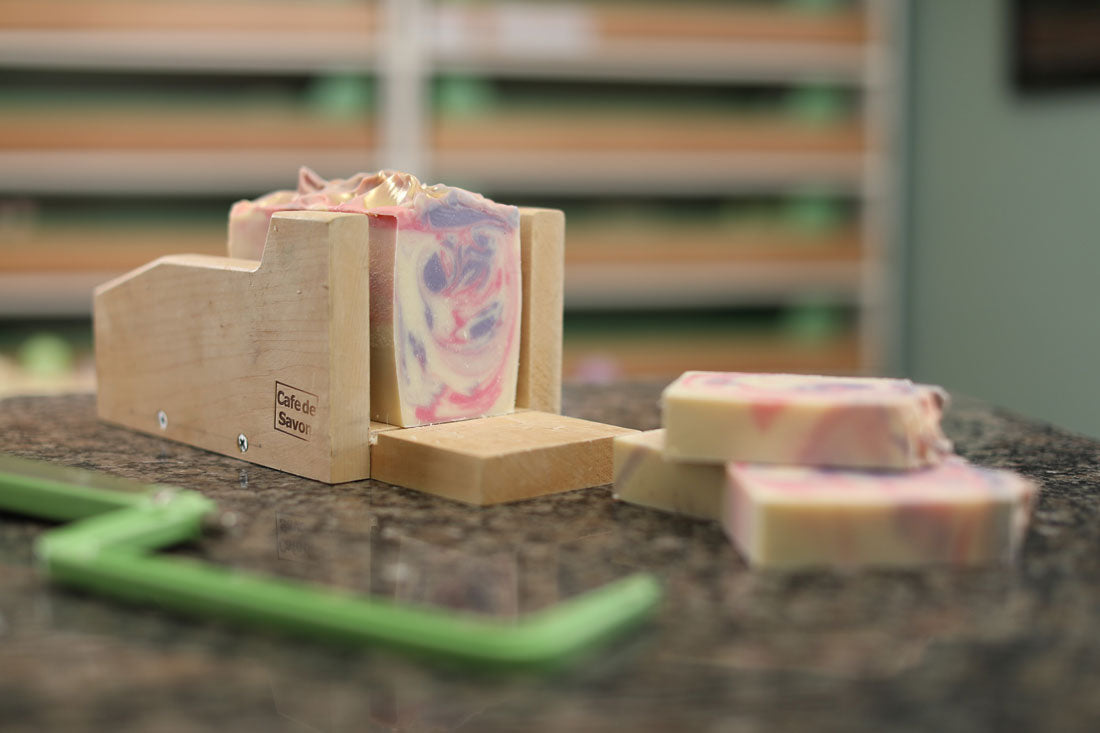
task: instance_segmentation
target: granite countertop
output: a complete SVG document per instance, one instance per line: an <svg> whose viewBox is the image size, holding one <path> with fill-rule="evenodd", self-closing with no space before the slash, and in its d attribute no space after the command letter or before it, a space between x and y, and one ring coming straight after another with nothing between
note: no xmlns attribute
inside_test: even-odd
<svg viewBox="0 0 1100 733"><path fill-rule="evenodd" d="M481 676L380 651L340 649L132 606L50 586L34 568L30 546L49 524L0 513L0 726L4 731L75 730L389 731L642 730L751 731L809 730L1064 731L1100 728L1100 442L967 400L958 400L945 423L961 454L980 464L1012 468L1038 480L1043 488L1018 565L977 571L749 572L716 525L615 503L607 486L481 510L372 481L329 486L96 422L91 395L11 399L0 403L0 451L198 490L241 517L231 533L205 539L187 552L233 567L300 578L405 601L450 606L507 617L533 610L642 568L657 573L667 591L657 620L579 666L548 676ZM659 383L567 388L565 413L641 429L657 427Z"/></svg>

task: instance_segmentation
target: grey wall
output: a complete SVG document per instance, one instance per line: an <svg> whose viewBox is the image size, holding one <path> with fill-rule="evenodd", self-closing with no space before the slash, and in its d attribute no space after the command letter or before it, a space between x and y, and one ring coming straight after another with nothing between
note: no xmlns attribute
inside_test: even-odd
<svg viewBox="0 0 1100 733"><path fill-rule="evenodd" d="M1100 198L1100 90L1021 97L1010 84L1006 36L1008 0L912 0L910 8L909 144L905 271L908 290L903 361L908 374L1100 437Z"/></svg>

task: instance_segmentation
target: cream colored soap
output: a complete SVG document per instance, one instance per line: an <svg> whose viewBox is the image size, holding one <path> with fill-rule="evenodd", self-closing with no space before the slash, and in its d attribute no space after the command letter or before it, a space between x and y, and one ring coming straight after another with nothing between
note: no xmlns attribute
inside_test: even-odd
<svg viewBox="0 0 1100 733"><path fill-rule="evenodd" d="M614 444L614 496L622 501L668 512L704 519L718 520L721 516L722 500L726 482L724 466L716 464L677 462L664 457L664 429L615 437Z"/></svg>
<svg viewBox="0 0 1100 733"><path fill-rule="evenodd" d="M952 458L935 467L909 472L873 472L737 463L728 464L722 523L732 542L751 565L761 568L792 569L816 566L874 566L905 567L938 564L977 566L1009 561L1019 552L1037 490L1032 482L1011 472L976 467L959 458Z"/></svg>
<svg viewBox="0 0 1100 733"><path fill-rule="evenodd" d="M666 430L666 452L670 458L687 461L747 461L782 464L894 469L909 469L935 465L951 454L952 447L941 431L940 420L948 395L936 387L914 384L909 380L712 372L687 372L665 389L662 397L663 423Z"/></svg>

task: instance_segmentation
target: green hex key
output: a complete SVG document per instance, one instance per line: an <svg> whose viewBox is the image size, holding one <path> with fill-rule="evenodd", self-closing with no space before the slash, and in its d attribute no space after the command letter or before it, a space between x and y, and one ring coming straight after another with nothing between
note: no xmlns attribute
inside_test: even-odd
<svg viewBox="0 0 1100 733"><path fill-rule="evenodd" d="M486 666L549 666L568 659L646 618L655 608L661 592L653 575L638 573L522 618L518 623L480 618L442 609L404 605L384 599L364 597L284 579L256 576L192 559L155 555L156 550L200 538L204 519L216 510L215 504L198 493L164 486L151 486L80 470L0 455L0 510L56 521L79 521L45 533L35 547L46 574L60 583L128 601L151 604L196 615L219 618L343 644L374 644Z"/></svg>

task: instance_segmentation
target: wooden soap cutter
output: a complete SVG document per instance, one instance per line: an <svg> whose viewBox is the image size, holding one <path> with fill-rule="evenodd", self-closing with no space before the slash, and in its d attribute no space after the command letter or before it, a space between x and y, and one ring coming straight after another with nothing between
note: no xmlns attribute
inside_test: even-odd
<svg viewBox="0 0 1100 733"><path fill-rule="evenodd" d="M628 430L560 416L564 234L564 215L557 210L521 208L522 315L516 414L413 428L398 428L370 421L368 249L371 217L356 213L301 211L274 214L261 261L194 255L165 256L97 288L93 297L99 417L105 421L328 483L375 478L479 505L608 483L611 479L611 440Z"/></svg>

